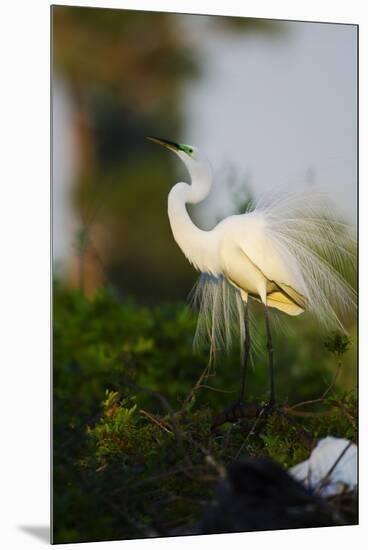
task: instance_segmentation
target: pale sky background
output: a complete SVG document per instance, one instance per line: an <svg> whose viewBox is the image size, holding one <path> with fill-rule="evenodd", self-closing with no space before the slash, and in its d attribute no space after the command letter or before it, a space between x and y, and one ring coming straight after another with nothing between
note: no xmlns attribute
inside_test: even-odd
<svg viewBox="0 0 368 550"><path fill-rule="evenodd" d="M210 198L199 211L206 216L206 225L232 212L234 208L222 176L225 167L231 165L240 182L247 180L256 196L270 188L302 189L328 189L335 198L338 209L348 221L355 223L356 211L356 123L356 27L345 25L287 22L283 23L286 32L271 38L265 33L233 33L222 30L206 16L180 16L183 30L196 45L203 63L201 77L188 84L184 96L185 127L183 138L186 142L198 146L210 159L217 178ZM54 259L61 261L70 253L74 231L69 199L74 173L74 156L69 124L72 106L65 88L57 81L54 91ZM179 136L166 136L176 140Z"/></svg>
<svg viewBox="0 0 368 550"><path fill-rule="evenodd" d="M76 174L76 144L74 140L72 117L72 106L67 88L60 80L55 80L53 88L53 153L52 157L53 175L52 197L53 203L53 258L61 268L64 261L70 257L77 224L73 214L71 200L72 188Z"/></svg>
<svg viewBox="0 0 368 550"><path fill-rule="evenodd" d="M188 26L206 61L204 73L200 81L188 90L185 140L204 149L217 175L227 163L232 164L240 179L245 176L256 196L270 188L297 189L314 185L314 189L326 189L335 197L339 211L351 222L355 223L357 175L356 158L356 120L357 98L356 46L357 32L354 26L330 24L283 22L285 33L269 39L265 33L232 34L210 25L207 17L190 18ZM219 176L213 194L223 198L217 202L223 206L223 214L227 214L227 204Z"/></svg>

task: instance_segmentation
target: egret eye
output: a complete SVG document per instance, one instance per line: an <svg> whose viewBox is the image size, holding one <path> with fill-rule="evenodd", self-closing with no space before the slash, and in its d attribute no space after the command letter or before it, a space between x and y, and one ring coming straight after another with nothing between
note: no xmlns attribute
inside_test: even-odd
<svg viewBox="0 0 368 550"><path fill-rule="evenodd" d="M179 145L180 150L184 152L189 155L190 155L194 152L192 147L189 146L184 144L180 144L182 145Z"/></svg>

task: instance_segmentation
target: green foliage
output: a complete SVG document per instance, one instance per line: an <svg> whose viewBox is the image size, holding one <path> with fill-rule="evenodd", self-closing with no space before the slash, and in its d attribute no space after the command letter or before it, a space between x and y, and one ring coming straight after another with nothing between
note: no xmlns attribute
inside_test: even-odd
<svg viewBox="0 0 368 550"><path fill-rule="evenodd" d="M191 349L196 320L195 316L183 303L167 304L150 308L138 305L131 299L120 300L112 291L101 290L90 300L77 291L68 291L56 282L54 292L54 510L55 542L60 543L94 540L143 537L169 533L194 524L200 516L203 504L211 501L216 483L224 467L237 458L249 456L269 456L287 468L307 457L313 444L327 434L356 439L356 397L354 391L346 391L355 382L352 374L342 386L340 376L322 402L296 409L295 413L306 411L308 416L274 415L255 424L254 419L224 425L213 431L211 427L214 416L235 398L239 374L239 357L237 349L229 357L219 356L215 364L216 373L203 380L198 389L187 399L208 362L207 350L195 355ZM284 403L319 398L334 378L337 362L342 361L341 374L355 370L355 356L353 344L348 350L347 340L330 334L328 348L324 347L325 337L305 321L296 332L280 336L275 343L279 402ZM260 353L254 357L254 368L249 374L248 399L260 402L267 397L267 358ZM260 318L253 330L260 345L264 345L263 323Z"/></svg>
<svg viewBox="0 0 368 550"><path fill-rule="evenodd" d="M307 446L302 444L298 435L298 425L289 424L286 420L280 419L279 415L274 414L268 421L266 428L260 436L261 441L264 443L265 450L268 456L279 463L285 468L289 468L293 465L306 459L309 454L309 450Z"/></svg>
<svg viewBox="0 0 368 550"><path fill-rule="evenodd" d="M340 357L345 354L351 345L351 342L349 337L343 333L339 332L340 331L335 331L330 335L326 338L325 345L326 349Z"/></svg>

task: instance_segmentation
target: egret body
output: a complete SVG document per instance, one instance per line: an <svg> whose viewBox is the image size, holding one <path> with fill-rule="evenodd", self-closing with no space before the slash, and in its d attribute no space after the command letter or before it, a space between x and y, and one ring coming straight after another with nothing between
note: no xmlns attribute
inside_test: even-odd
<svg viewBox="0 0 368 550"><path fill-rule="evenodd" d="M322 321L341 325L340 315L355 305L355 293L335 267L351 255L347 236L339 223L330 219L310 202L306 204L291 197L276 200L267 205L260 204L244 214L230 216L218 223L212 230L204 231L197 227L190 218L186 205L199 203L207 197L212 184L211 168L208 161L195 147L157 138L148 138L176 153L185 164L190 176L190 183L179 182L171 189L168 199L168 214L174 239L191 264L203 274L199 292L200 306L199 323L205 324L205 328L215 340L231 341L230 324L235 315L238 319L245 350L240 398L242 402L245 385L245 375L250 349L250 339L248 319L248 304L249 298L262 302L265 311L270 375L270 405L274 405L273 349L267 308L273 308L291 316L297 316L308 310L316 314Z"/></svg>

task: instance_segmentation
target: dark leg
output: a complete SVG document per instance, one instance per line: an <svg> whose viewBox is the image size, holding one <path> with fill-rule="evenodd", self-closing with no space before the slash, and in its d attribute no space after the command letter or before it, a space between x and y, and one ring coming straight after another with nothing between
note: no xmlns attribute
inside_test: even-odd
<svg viewBox="0 0 368 550"><path fill-rule="evenodd" d="M273 354L273 348L271 332L270 328L268 311L267 306L264 306L265 314L266 327L267 337L267 346L269 362L269 380L270 384L269 395L269 401L268 406L272 409L275 405L275 394L274 377Z"/></svg>
<svg viewBox="0 0 368 550"><path fill-rule="evenodd" d="M244 403L244 395L246 380L247 367L250 351L250 342L248 320L248 312L246 308L245 313L245 351L241 382L241 392L238 400L213 419L212 430L214 430L226 422L235 422L240 419L256 419L254 426L261 420L265 420L269 414L284 414L282 410L276 407L273 356L273 347L267 306L265 306L265 315L267 339L267 346L269 362L269 402L265 405L254 403Z"/></svg>
<svg viewBox="0 0 368 550"><path fill-rule="evenodd" d="M249 325L248 304L245 304L244 319L245 332L244 351L244 355L241 376L241 386L239 398L239 402L242 403L244 402L245 389L247 370L250 353L251 346Z"/></svg>
<svg viewBox="0 0 368 550"><path fill-rule="evenodd" d="M248 304L245 304L244 308L244 326L245 330L244 351L244 355L241 373L241 378L240 393L238 399L229 406L221 413L216 416L213 421L212 430L226 422L235 422L241 418L248 418L253 419L263 412L263 407L255 403L245 403L245 392L247 375L251 346L248 310Z"/></svg>

